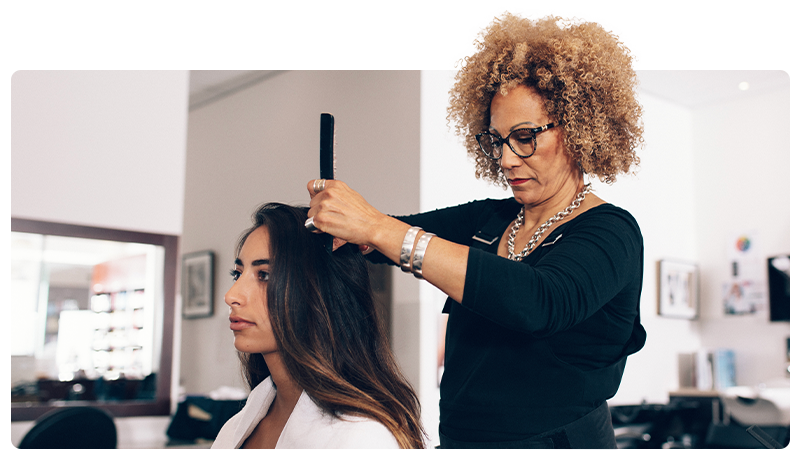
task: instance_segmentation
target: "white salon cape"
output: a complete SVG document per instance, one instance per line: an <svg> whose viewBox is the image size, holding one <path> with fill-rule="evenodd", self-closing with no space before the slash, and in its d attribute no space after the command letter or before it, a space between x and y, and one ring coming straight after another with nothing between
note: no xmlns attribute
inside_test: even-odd
<svg viewBox="0 0 800 450"><path fill-rule="evenodd" d="M307 394L303 391L276 444L276 448L399 448L397 441L387 427L372 419L349 415L335 416L328 414L316 405ZM266 414L277 393L271 378L267 378L252 390L243 409L224 424L211 448L230 449L240 448Z"/></svg>

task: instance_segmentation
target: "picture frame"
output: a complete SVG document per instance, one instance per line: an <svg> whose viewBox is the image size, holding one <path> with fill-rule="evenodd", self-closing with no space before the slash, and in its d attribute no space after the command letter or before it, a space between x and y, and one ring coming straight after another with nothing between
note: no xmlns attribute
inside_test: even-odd
<svg viewBox="0 0 800 450"><path fill-rule="evenodd" d="M667 260L658 260L657 265L657 303L658 315L668 317L693 320L699 318L699 269L697 264L691 263Z"/></svg>
<svg viewBox="0 0 800 450"><path fill-rule="evenodd" d="M184 318L191 319L213 316L214 290L214 253L210 251L200 251L183 255L182 262L181 290L182 296L182 314Z"/></svg>

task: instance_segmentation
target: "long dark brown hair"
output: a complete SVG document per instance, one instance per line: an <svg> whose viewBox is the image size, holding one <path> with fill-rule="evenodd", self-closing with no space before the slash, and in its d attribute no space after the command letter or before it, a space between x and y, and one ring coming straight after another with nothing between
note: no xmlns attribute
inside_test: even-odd
<svg viewBox="0 0 800 450"><path fill-rule="evenodd" d="M269 316L279 352L290 375L319 407L333 415L350 414L372 418L389 428L401 448L424 448L424 433L420 421L420 408L418 399L410 384L402 374L390 348L385 324L379 319L372 293L366 261L355 245L346 244L330 254L323 244L326 235L310 233L304 226L308 209L276 203L268 203L258 208L253 216L253 226L244 232L238 243L237 257L247 237L257 228L266 226L269 234L270 256L270 270L266 301ZM243 375L251 390L270 375L262 355L239 352Z"/></svg>

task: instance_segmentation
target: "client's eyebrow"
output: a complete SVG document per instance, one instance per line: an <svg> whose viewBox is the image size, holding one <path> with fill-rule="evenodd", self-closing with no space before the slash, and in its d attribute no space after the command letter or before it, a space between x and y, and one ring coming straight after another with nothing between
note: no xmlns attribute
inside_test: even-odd
<svg viewBox="0 0 800 450"><path fill-rule="evenodd" d="M254 266L269 265L270 263L269 259L257 259L252 262L251 265ZM241 259L237 258L235 260L235 265L238 266L242 266L244 265Z"/></svg>

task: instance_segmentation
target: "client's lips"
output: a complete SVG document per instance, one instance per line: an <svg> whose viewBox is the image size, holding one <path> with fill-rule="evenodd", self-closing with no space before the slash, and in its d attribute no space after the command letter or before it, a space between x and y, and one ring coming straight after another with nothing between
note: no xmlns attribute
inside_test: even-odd
<svg viewBox="0 0 800 450"><path fill-rule="evenodd" d="M240 331L250 327L255 326L255 323L247 321L239 317L235 316L229 316L230 324L230 329L234 331Z"/></svg>

